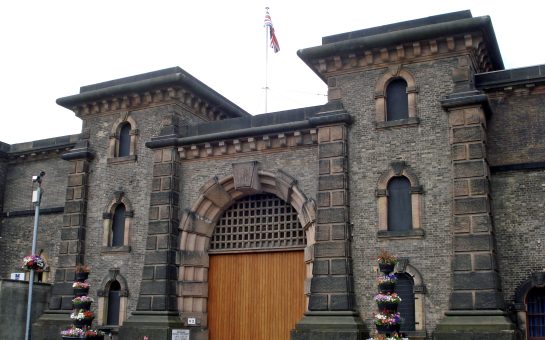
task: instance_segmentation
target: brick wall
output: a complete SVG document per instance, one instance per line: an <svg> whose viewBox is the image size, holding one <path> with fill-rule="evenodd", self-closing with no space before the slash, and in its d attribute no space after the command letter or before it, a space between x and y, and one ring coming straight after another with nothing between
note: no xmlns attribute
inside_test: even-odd
<svg viewBox="0 0 545 340"><path fill-rule="evenodd" d="M94 117L85 123L90 132L90 147L96 154L96 158L90 162L90 184L89 189L86 246L85 261L93 268L90 277L91 287L90 294L95 295L98 289L105 289L98 286L108 274L108 270L115 267L120 268L120 274L127 279L129 292L127 312L135 310L139 293L146 245L149 205L153 166L153 151L145 147L145 143L160 133L162 117L174 113L180 115L181 124L200 122L199 118L174 105L169 105L133 111L129 115L136 121L138 132L136 150L137 160L123 163L108 163L108 155L109 137L113 124L119 119L119 114L114 114ZM114 193L117 189L123 191L125 196L130 202L134 210L133 222L129 234L129 240L130 252L112 253L101 253L103 238L103 223L102 214L114 198Z"/></svg>
<svg viewBox="0 0 545 340"><path fill-rule="evenodd" d="M32 176L37 174L43 169L46 173L42 184L43 192L41 207L44 211L49 208L64 207L64 200L66 184L66 172L68 164L57 155L46 158L15 163L7 165L5 196L3 213L26 210L30 212L30 215L18 217L4 217L2 221L0 245L3 255L0 259L0 278L9 278L9 273L18 271L22 257L31 253L34 221L34 207L32 203ZM60 237L60 227L62 223L62 211L52 214L41 213L37 243L37 251L43 249L50 268L49 282L52 282L54 272L56 267L58 250L58 241Z"/></svg>
<svg viewBox="0 0 545 340"><path fill-rule="evenodd" d="M545 115L545 86L541 85L529 90L525 88L510 92L494 93L490 94L493 114L488 123L488 158L491 166L517 163L540 162L545 162Z"/></svg>
<svg viewBox="0 0 545 340"><path fill-rule="evenodd" d="M376 288L374 268L376 264L375 258L380 248L386 249L398 256L409 258L409 263L421 273L427 289L425 297L425 311L426 329L431 332L448 307L451 277L450 265L452 256L451 221L452 180L447 115L442 109L439 102L440 98L452 91L451 72L457 61L444 59L439 61L407 65L403 66L414 75L419 89L417 105L417 116L420 120L419 125L380 129L375 128L375 107L374 92L376 81L387 69L370 70L363 73L338 76L336 81L343 94L343 106L354 118L354 124L350 127L349 138L350 212L353 232L352 252L356 299L361 316L372 330L372 312L376 311L376 305L372 299ZM403 160L417 176L423 187L423 202L422 227L426 235L422 238L390 239L378 239L378 207L375 191L380 175L387 171L391 161Z"/></svg>
<svg viewBox="0 0 545 340"><path fill-rule="evenodd" d="M543 271L545 267L545 259L542 255L545 250L545 238L543 232L545 221L545 170L527 172L512 172L500 173L493 175L491 180L492 202L495 224L499 266L505 300L509 303L513 302L515 289L533 273Z"/></svg>

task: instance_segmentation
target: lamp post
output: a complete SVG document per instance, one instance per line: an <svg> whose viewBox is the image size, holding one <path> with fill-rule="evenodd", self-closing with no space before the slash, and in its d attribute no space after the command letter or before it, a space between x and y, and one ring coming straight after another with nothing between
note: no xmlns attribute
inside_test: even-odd
<svg viewBox="0 0 545 340"><path fill-rule="evenodd" d="M37 183L37 189L33 191L32 202L34 203L35 209L34 225L32 247L32 251L31 255L35 255L36 251L37 239L38 228L40 208L41 199L43 191L41 187L42 179L45 175L45 171L41 171L39 175L32 177L33 183ZM27 307L26 328L25 333L25 340L30 340L31 311L32 303L32 298L34 279L34 269L31 269L30 272L28 296Z"/></svg>

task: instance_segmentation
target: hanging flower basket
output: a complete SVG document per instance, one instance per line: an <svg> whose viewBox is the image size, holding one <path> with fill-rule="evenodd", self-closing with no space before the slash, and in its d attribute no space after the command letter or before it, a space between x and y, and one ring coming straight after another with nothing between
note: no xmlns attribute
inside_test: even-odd
<svg viewBox="0 0 545 340"><path fill-rule="evenodd" d="M82 296L78 296L73 299L72 302L74 309L78 309L89 310L91 305L94 301L91 297L84 295Z"/></svg>
<svg viewBox="0 0 545 340"><path fill-rule="evenodd" d="M74 282L72 286L73 288L74 294L76 297L81 296L87 295L89 290L89 285L87 281L81 282L78 281Z"/></svg>
<svg viewBox="0 0 545 340"><path fill-rule="evenodd" d="M89 273L87 272L76 272L75 275L75 280L78 281L82 282L88 279Z"/></svg>
<svg viewBox="0 0 545 340"><path fill-rule="evenodd" d="M378 286L381 293L393 293L395 289L395 283L391 282L383 282L385 283L380 283Z"/></svg>
<svg viewBox="0 0 545 340"><path fill-rule="evenodd" d="M77 265L75 271L75 280L81 282L82 282L88 279L89 273L90 271L88 266L86 265Z"/></svg>
<svg viewBox="0 0 545 340"><path fill-rule="evenodd" d="M377 301L377 306L380 311L382 311L390 313L396 313L398 308L399 303L389 302Z"/></svg>
<svg viewBox="0 0 545 340"><path fill-rule="evenodd" d="M96 330L87 330L85 333L85 337L86 339L103 340L104 338L104 332Z"/></svg>
<svg viewBox="0 0 545 340"><path fill-rule="evenodd" d="M74 303L73 301L73 308L76 309L89 310L91 305L91 304L90 300L89 302L82 302Z"/></svg>
<svg viewBox="0 0 545 340"><path fill-rule="evenodd" d="M94 318L88 318L90 319L74 320L73 319L73 323L75 327L81 328L90 327L92 323Z"/></svg>
<svg viewBox="0 0 545 340"><path fill-rule="evenodd" d="M22 270L28 271L33 270L37 272L41 272L45 269L46 265L44 258L39 255L32 255L28 256L23 257L23 263L21 267Z"/></svg>
<svg viewBox="0 0 545 340"><path fill-rule="evenodd" d="M62 339L81 339L81 338L85 333L85 331L83 329L72 326L71 327L65 330L61 331L61 335Z"/></svg>
<svg viewBox="0 0 545 340"><path fill-rule="evenodd" d="M74 294L76 297L85 296L88 294L89 290L89 288L74 288L73 290Z"/></svg>
<svg viewBox="0 0 545 340"><path fill-rule="evenodd" d="M378 333L383 334L385 334L398 333L400 329L400 325L398 324L388 324L386 325L375 325Z"/></svg>
<svg viewBox="0 0 545 340"><path fill-rule="evenodd" d="M394 271L395 265L396 264L386 263L379 263L379 268L380 272L381 272L387 275L388 274Z"/></svg>

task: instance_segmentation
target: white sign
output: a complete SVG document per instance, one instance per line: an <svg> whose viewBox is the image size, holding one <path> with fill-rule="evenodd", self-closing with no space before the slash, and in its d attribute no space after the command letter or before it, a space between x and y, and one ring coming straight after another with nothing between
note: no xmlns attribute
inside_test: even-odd
<svg viewBox="0 0 545 340"><path fill-rule="evenodd" d="M196 318L188 318L187 321L188 325L196 325Z"/></svg>
<svg viewBox="0 0 545 340"><path fill-rule="evenodd" d="M25 280L25 274L24 272L22 273L11 273L10 278L10 279L14 280L18 280L23 281Z"/></svg>
<svg viewBox="0 0 545 340"><path fill-rule="evenodd" d="M186 329L173 329L172 331L172 335L171 340L190 340L190 330Z"/></svg>

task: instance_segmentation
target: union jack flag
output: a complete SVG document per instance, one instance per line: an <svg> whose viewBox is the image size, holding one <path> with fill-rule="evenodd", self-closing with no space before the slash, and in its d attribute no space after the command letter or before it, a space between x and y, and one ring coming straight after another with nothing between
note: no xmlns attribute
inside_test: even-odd
<svg viewBox="0 0 545 340"><path fill-rule="evenodd" d="M278 41L276 37L275 32L270 15L269 14L268 9L265 16L264 25L264 26L269 28L270 43L270 47L273 48L274 52L276 53L280 51L280 47Z"/></svg>

